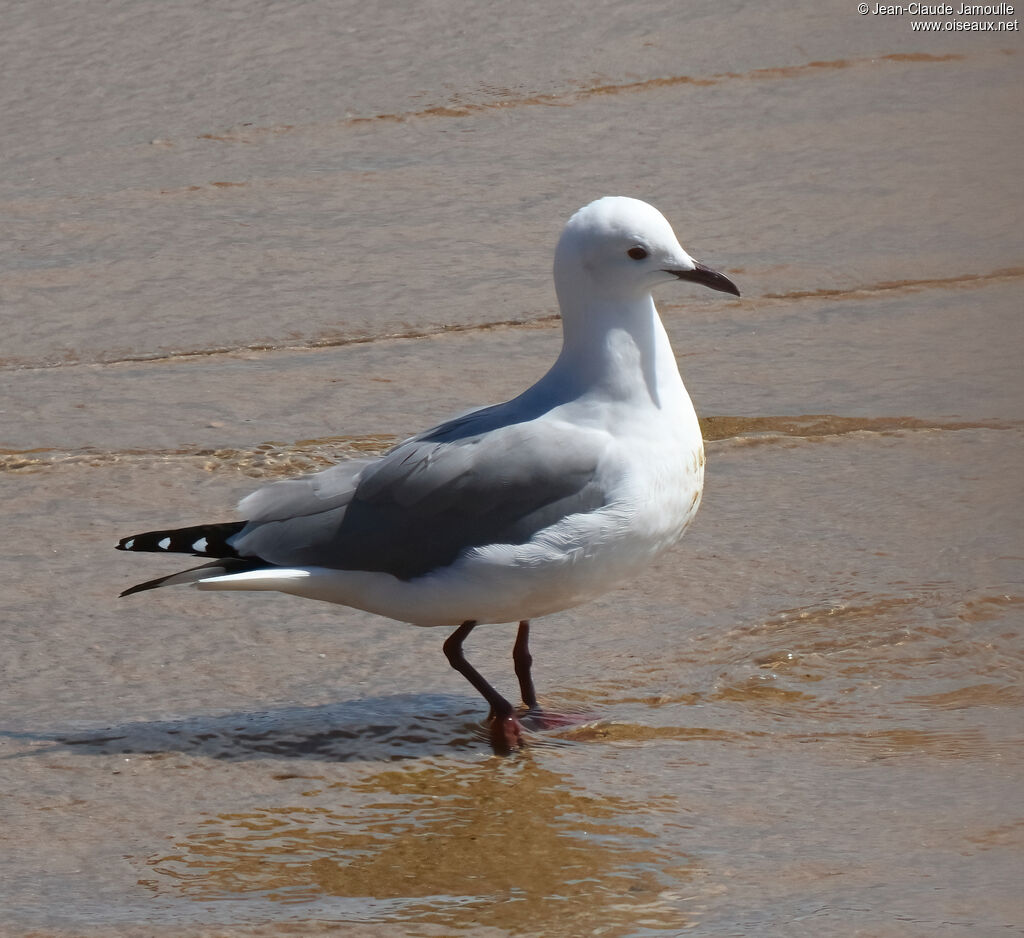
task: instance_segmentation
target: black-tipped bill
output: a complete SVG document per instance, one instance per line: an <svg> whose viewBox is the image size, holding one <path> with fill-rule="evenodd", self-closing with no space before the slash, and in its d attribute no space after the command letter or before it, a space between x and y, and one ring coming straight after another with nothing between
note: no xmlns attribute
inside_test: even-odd
<svg viewBox="0 0 1024 938"><path fill-rule="evenodd" d="M665 271L674 275L681 280L685 280L698 283L717 291L728 293L740 297L740 292L733 282L722 274L696 261L694 270L681 270L673 269Z"/></svg>

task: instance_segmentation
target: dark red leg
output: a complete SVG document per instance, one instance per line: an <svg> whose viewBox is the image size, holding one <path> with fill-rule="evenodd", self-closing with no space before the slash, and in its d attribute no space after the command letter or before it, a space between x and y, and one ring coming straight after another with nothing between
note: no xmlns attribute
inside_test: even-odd
<svg viewBox="0 0 1024 938"><path fill-rule="evenodd" d="M531 672L533 660L528 646L529 638L529 620L524 620L519 623L519 628L513 650L513 657L515 672L518 677L523 701L528 710L523 716L523 723L532 730L546 730L585 722L593 717L548 712L541 709L537 699Z"/></svg>
<svg viewBox="0 0 1024 938"><path fill-rule="evenodd" d="M531 669L533 661L528 645L529 639L529 620L524 620L519 623L519 627L513 650L513 658L515 670L521 689L522 700L530 711L538 711L538 704L532 678Z"/></svg>
<svg viewBox="0 0 1024 938"><path fill-rule="evenodd" d="M477 623L473 619L463 623L445 642L443 646L444 652L451 666L468 680L487 701L491 708L490 738L495 752L499 754L507 754L520 748L522 744L522 728L516 716L514 707L494 689L469 663L464 657L462 649L463 643Z"/></svg>

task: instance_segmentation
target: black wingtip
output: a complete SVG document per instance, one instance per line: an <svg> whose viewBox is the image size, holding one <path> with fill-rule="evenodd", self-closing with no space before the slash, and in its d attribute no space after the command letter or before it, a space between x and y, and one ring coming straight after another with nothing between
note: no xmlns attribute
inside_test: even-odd
<svg viewBox="0 0 1024 938"><path fill-rule="evenodd" d="M119 598L165 586L193 584L207 576L216 576L228 573L235 573L258 569L262 569L273 566L258 558L248 558L242 559L229 558L217 560L143 582L126 589L119 594Z"/></svg>
<svg viewBox="0 0 1024 938"><path fill-rule="evenodd" d="M207 524L175 529L169 529L145 532L123 538L118 543L115 549L133 552L189 553L193 555L220 558L233 558L239 556L228 540L242 530L247 521Z"/></svg>
<svg viewBox="0 0 1024 938"><path fill-rule="evenodd" d="M140 592L155 589L164 584L165 581L171 578L172 575L158 578L137 584L121 592L118 598L122 598Z"/></svg>

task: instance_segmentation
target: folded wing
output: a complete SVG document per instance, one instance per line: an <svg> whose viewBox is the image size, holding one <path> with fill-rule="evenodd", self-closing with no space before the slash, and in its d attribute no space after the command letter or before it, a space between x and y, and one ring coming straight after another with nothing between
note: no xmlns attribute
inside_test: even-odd
<svg viewBox="0 0 1024 938"><path fill-rule="evenodd" d="M502 425L499 414L491 407L457 419L401 444L377 462L350 462L304 478L271 484L243 500L239 507L251 520L230 542L241 557L258 557L270 564L386 572L409 580L451 563L465 549L494 543L523 544L539 531L574 513L594 511L607 503L607 494L598 481L598 466L607 448L607 435L547 417Z"/></svg>

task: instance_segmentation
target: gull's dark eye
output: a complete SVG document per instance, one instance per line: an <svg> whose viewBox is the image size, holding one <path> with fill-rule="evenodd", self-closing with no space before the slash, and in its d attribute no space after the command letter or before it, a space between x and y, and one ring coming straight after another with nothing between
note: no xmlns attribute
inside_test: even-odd
<svg viewBox="0 0 1024 938"><path fill-rule="evenodd" d="M648 255L647 250L642 247L637 246L632 248L627 251L629 257L635 260L644 260Z"/></svg>

